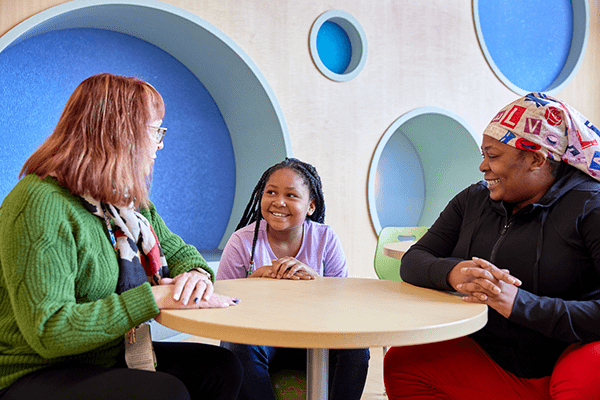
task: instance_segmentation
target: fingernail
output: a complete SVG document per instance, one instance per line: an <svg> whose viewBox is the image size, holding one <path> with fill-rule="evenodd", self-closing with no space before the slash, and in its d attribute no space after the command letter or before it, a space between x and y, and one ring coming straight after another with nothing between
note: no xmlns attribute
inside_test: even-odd
<svg viewBox="0 0 600 400"><path fill-rule="evenodd" d="M194 303L198 303L199 302L199 298L196 297L194 300Z"/></svg>
<svg viewBox="0 0 600 400"><path fill-rule="evenodd" d="M500 288L496 287L494 287L493 290L494 293L499 293L501 292Z"/></svg>
<svg viewBox="0 0 600 400"><path fill-rule="evenodd" d="M458 284L457 287L457 289L460 289L464 286L462 284Z"/></svg>
<svg viewBox="0 0 600 400"><path fill-rule="evenodd" d="M465 267L461 268L461 272L465 273L466 271L467 273L467 269L468 268Z"/></svg>

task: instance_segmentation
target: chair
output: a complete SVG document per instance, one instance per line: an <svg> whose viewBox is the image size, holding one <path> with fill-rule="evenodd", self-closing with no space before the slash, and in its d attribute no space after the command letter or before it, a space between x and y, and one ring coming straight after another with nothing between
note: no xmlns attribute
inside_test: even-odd
<svg viewBox="0 0 600 400"><path fill-rule="evenodd" d="M386 244L399 241L402 238L407 238L410 240L419 240L427 231L429 227L386 227L381 230L378 238L374 261L374 269L379 279L386 280L392 280L401 281L400 268L401 260L387 256L383 252L383 246ZM383 346L383 352L384 358L389 347Z"/></svg>
<svg viewBox="0 0 600 400"><path fill-rule="evenodd" d="M386 244L399 241L402 238L407 238L410 240L418 240L426 233L429 228L427 227L386 227L381 230L378 238L374 261L374 269L379 279L400 281L400 266L401 260L386 256L383 252L383 246Z"/></svg>

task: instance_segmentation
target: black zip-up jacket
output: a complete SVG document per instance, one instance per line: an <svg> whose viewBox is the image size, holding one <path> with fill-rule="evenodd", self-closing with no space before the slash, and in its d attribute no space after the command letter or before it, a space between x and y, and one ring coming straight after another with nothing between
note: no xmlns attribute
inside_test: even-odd
<svg viewBox="0 0 600 400"><path fill-rule="evenodd" d="M570 343L600 341L600 182L562 162L561 168L554 183L540 200L512 214L511 205L491 200L485 181L472 185L453 198L430 229L404 256L401 263L401 276L404 281L420 286L444 290L453 290L446 280L447 275L456 264L475 256L490 261L499 268L508 270L522 281L510 316L507 320L490 307L486 326L471 336L500 366L520 377L533 378L551 375L555 362Z"/></svg>

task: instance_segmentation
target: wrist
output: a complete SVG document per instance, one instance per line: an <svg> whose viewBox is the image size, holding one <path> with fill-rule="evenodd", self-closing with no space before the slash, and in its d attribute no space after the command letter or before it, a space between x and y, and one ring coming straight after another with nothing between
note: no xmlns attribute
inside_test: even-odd
<svg viewBox="0 0 600 400"><path fill-rule="evenodd" d="M455 290L457 290L456 287L458 284L463 283L464 279L464 275L461 271L462 266L463 262L461 262L457 264L448 272L446 279L448 285Z"/></svg>
<svg viewBox="0 0 600 400"><path fill-rule="evenodd" d="M195 267L187 271L188 272L196 272L202 275L207 277L208 279L212 281L212 279L211 274L199 267Z"/></svg>

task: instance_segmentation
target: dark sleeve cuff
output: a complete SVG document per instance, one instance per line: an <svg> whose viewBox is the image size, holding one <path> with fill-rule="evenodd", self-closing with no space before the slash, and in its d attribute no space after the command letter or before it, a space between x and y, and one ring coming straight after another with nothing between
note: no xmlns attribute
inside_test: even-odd
<svg viewBox="0 0 600 400"><path fill-rule="evenodd" d="M456 265L465 260L458 258L441 258L434 262L430 270L430 279L433 285L437 288L443 290L456 290L447 282L447 277L450 272Z"/></svg>

